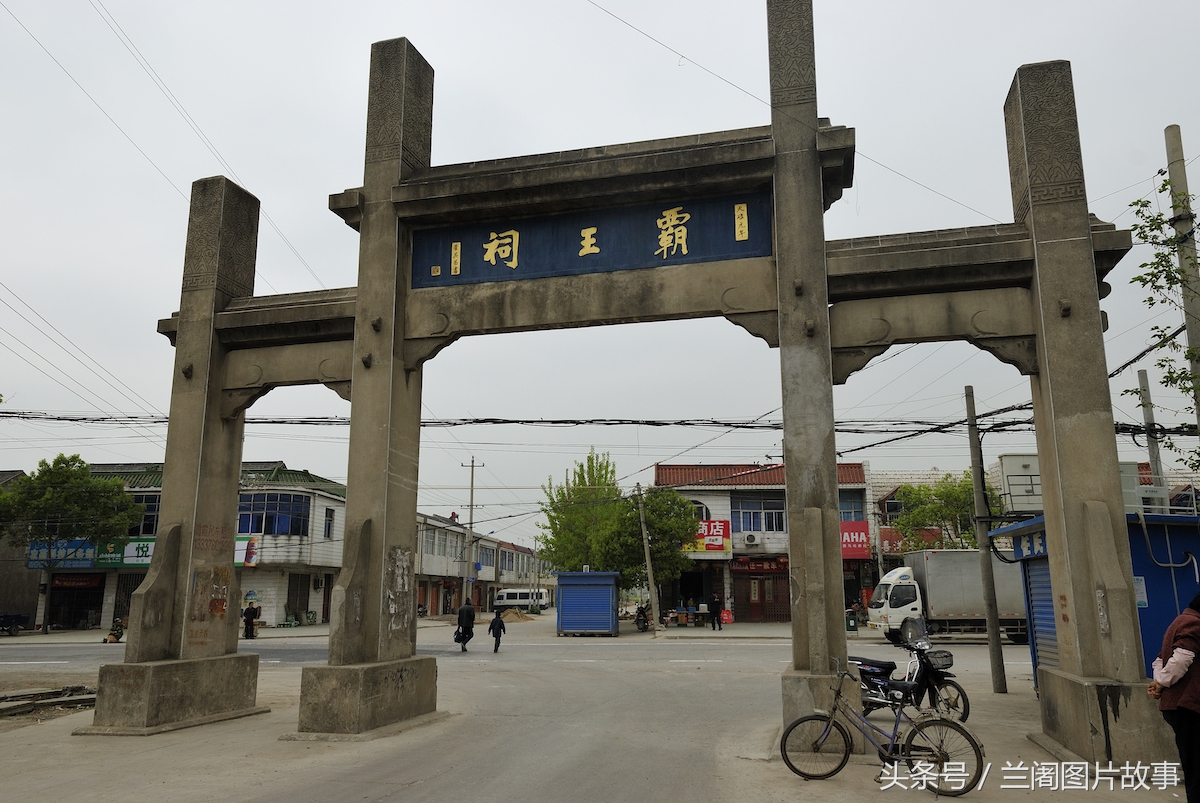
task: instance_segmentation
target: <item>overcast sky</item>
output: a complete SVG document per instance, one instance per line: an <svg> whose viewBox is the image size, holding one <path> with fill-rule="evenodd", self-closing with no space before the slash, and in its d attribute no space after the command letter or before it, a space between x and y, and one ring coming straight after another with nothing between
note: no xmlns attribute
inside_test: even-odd
<svg viewBox="0 0 1200 803"><path fill-rule="evenodd" d="M255 194L283 237L265 219L260 227L258 295L355 285L358 235L327 209L327 195L361 184L369 48L374 41L406 35L436 70L432 163L447 164L769 124L765 2L636 0L195 3L0 0L0 390L6 411L159 413L167 411L173 351L154 326L178 307L190 182L225 173ZM1165 166L1163 128L1180 123L1189 159L1200 154L1194 3L1018 0L1002 3L859 0L817 0L818 99L821 115L857 130L855 183L825 217L828 239L1012 221L1001 105L1019 64L1059 59L1072 61L1090 206L1100 218L1129 226L1128 202L1152 192L1154 172ZM423 418L779 419L778 353L722 318L708 320L470 338L457 342L425 366ZM779 434L709 429L634 427L479 427L423 430L420 508L467 519L468 462L475 457L478 530L528 543L536 532L539 485L562 474L592 446L611 453L625 484L652 482L654 462L768 462L780 458ZM1029 401L1028 379L965 343L894 348L835 392L838 419L952 420L963 416L962 386L974 384L980 411ZM0 421L0 468L35 469L38 460L76 451L91 462L161 461L165 430ZM244 459L275 460L341 481L346 475L348 428L247 426ZM1175 325L1178 314L1148 310L1129 281L1147 249L1137 247L1109 276L1107 363L1114 368L1146 346L1153 323ZM877 469L964 469L969 462L965 436L930 437L846 454ZM349 415L349 404L319 387L276 390L250 408L250 416ZM1033 450L1033 434L987 437L984 458ZM1140 422L1140 411L1119 391L1137 384L1133 369L1112 382L1116 419ZM130 51L140 55L221 157L214 155ZM879 436L842 435L839 450L871 443ZM1146 459L1133 442L1121 439L1121 459ZM1160 411L1161 423L1186 420Z"/></svg>

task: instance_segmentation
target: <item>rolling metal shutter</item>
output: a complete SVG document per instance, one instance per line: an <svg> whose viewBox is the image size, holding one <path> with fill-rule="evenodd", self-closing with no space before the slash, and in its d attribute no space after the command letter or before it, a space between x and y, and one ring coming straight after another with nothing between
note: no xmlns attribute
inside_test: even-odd
<svg viewBox="0 0 1200 803"><path fill-rule="evenodd" d="M560 585L559 592L559 605L561 628L563 632L587 633L592 632L604 633L612 631L613 599L613 585Z"/></svg>
<svg viewBox="0 0 1200 803"><path fill-rule="evenodd" d="M1051 587L1049 561L1045 556L1022 561L1028 610L1028 626L1030 637L1030 645L1036 686L1037 666L1059 667L1059 661L1056 635L1054 599Z"/></svg>

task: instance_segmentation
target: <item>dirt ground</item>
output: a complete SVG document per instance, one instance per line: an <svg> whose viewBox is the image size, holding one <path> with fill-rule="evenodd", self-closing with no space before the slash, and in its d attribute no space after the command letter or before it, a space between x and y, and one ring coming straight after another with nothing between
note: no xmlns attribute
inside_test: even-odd
<svg viewBox="0 0 1200 803"><path fill-rule="evenodd" d="M98 672L75 672L31 671L27 669L9 669L0 667L0 692L37 688L58 688L63 686L82 685L94 688L98 680ZM37 725L78 711L79 707L57 707L53 708L40 709L24 714L0 717L0 734L29 726Z"/></svg>

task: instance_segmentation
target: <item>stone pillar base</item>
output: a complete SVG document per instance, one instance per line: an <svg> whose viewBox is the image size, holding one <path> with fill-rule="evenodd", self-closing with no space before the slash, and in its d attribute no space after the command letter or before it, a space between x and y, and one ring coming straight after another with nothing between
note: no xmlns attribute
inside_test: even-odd
<svg viewBox="0 0 1200 803"><path fill-rule="evenodd" d="M427 656L417 656L393 661L335 666L307 666L303 668L298 732L305 733L347 734L361 733L436 711L437 689L437 672L435 658Z"/></svg>
<svg viewBox="0 0 1200 803"><path fill-rule="evenodd" d="M209 658L102 665L100 669L94 724L76 729L74 735L147 735L270 711L268 707L255 705L259 656L253 653L238 653Z"/></svg>
<svg viewBox="0 0 1200 803"><path fill-rule="evenodd" d="M819 674L801 670L787 669L781 675L783 708L783 723L785 727L798 718L819 712L832 713L834 690L838 680L837 675ZM859 683L849 677L842 682L842 696L853 710L861 710L861 697ZM855 753L865 753L865 742L860 732L848 724L847 729L853 741Z"/></svg>
<svg viewBox="0 0 1200 803"><path fill-rule="evenodd" d="M1055 668L1041 666L1038 671L1043 734L1047 737L1088 762L1112 762L1118 766L1126 761L1138 762L1179 761L1172 732L1157 709L1156 701L1149 699L1146 693L1147 682L1132 684L1107 679L1076 676Z"/></svg>

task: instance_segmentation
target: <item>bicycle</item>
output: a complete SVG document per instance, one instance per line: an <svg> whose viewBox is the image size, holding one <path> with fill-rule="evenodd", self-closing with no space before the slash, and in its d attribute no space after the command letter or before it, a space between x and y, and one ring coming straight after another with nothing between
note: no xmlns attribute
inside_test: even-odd
<svg viewBox="0 0 1200 803"><path fill-rule="evenodd" d="M891 681L889 695L895 703L895 721L890 733L871 722L848 704L842 694L842 685L847 678L857 681L850 673L837 667L838 683L834 688L832 713L817 713L797 719L788 726L781 739L781 755L789 769L807 780L826 779L840 772L848 762L852 747L851 737L843 724L836 718L839 714L860 732L868 743L875 748L884 764L905 761L909 770L918 772L925 781L925 787L939 795L960 796L973 789L979 780L983 769L983 749L965 727L953 720L938 716L923 716L915 720L905 712L905 705L911 704L918 684L901 681ZM909 726L901 745L901 725Z"/></svg>

